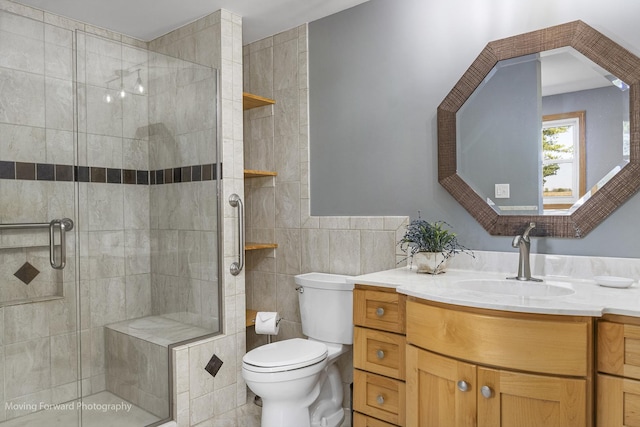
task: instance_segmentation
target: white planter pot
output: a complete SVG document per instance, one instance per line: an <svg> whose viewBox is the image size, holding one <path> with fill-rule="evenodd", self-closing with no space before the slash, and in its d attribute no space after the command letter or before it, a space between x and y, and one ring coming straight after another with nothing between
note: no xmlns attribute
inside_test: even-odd
<svg viewBox="0 0 640 427"><path fill-rule="evenodd" d="M445 273L449 258L445 258L443 254L439 252L418 252L413 255L413 263L416 265L418 274L419 273L438 274Z"/></svg>

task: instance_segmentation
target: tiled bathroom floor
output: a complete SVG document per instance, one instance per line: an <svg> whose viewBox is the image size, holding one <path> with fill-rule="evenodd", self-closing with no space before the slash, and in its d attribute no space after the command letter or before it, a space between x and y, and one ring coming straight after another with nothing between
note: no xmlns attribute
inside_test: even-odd
<svg viewBox="0 0 640 427"><path fill-rule="evenodd" d="M253 393L249 393L247 404L237 409L234 420L230 420L230 424L215 424L216 427L260 427L260 420L261 408L253 403ZM345 419L340 427L351 427L350 411L345 409Z"/></svg>
<svg viewBox="0 0 640 427"><path fill-rule="evenodd" d="M157 417L133 405L129 411L101 410L106 407L101 405L115 405L123 403L123 399L107 391L83 398L84 410L82 414L82 426L87 427L143 427L159 420ZM1 423L0 427L71 427L79 425L78 414L76 410L50 410L38 412ZM260 427L260 420L261 408L251 401L225 416L217 418L215 422L215 427ZM341 427L351 427L350 415L348 411Z"/></svg>
<svg viewBox="0 0 640 427"><path fill-rule="evenodd" d="M54 409L42 411L0 423L0 427L71 427L79 425L78 411L70 408L83 407L82 418L82 425L93 427L141 427L156 422L159 418L133 405L130 410L115 411L115 406L106 406L122 404L124 400L107 391L83 398L82 406L78 403L73 404L65 409Z"/></svg>

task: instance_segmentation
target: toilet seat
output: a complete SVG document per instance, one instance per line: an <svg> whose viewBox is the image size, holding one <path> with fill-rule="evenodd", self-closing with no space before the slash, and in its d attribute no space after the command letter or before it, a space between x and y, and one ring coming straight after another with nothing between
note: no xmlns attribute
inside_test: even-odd
<svg viewBox="0 0 640 427"><path fill-rule="evenodd" d="M243 367L249 371L270 373L288 371L307 367L318 363L326 359L328 355L328 348L324 343L298 338L294 338L261 346L247 353L243 358Z"/></svg>

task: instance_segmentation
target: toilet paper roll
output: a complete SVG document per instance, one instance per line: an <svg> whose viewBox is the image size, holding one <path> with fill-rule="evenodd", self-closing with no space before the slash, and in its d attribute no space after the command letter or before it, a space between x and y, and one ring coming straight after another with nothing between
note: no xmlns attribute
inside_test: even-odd
<svg viewBox="0 0 640 427"><path fill-rule="evenodd" d="M277 312L258 312L256 316L255 327L255 333L260 334L277 335L279 330L279 317Z"/></svg>

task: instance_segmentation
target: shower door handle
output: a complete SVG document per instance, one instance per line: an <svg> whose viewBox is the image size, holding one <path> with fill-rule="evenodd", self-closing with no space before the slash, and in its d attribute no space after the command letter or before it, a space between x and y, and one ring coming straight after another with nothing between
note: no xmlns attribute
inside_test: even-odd
<svg viewBox="0 0 640 427"><path fill-rule="evenodd" d="M66 232L73 229L73 221L67 217L60 220L56 218L49 223L49 235L50 263L52 268L60 270L64 269L66 262ZM55 230L56 226L59 227L60 233L59 232L60 238L60 259L56 261L55 250Z"/></svg>
<svg viewBox="0 0 640 427"><path fill-rule="evenodd" d="M244 218L244 209L241 197L234 193L229 198L229 202L232 207L238 207L238 261L231 264L230 269L230 273L235 276L240 273L244 266L245 227Z"/></svg>

